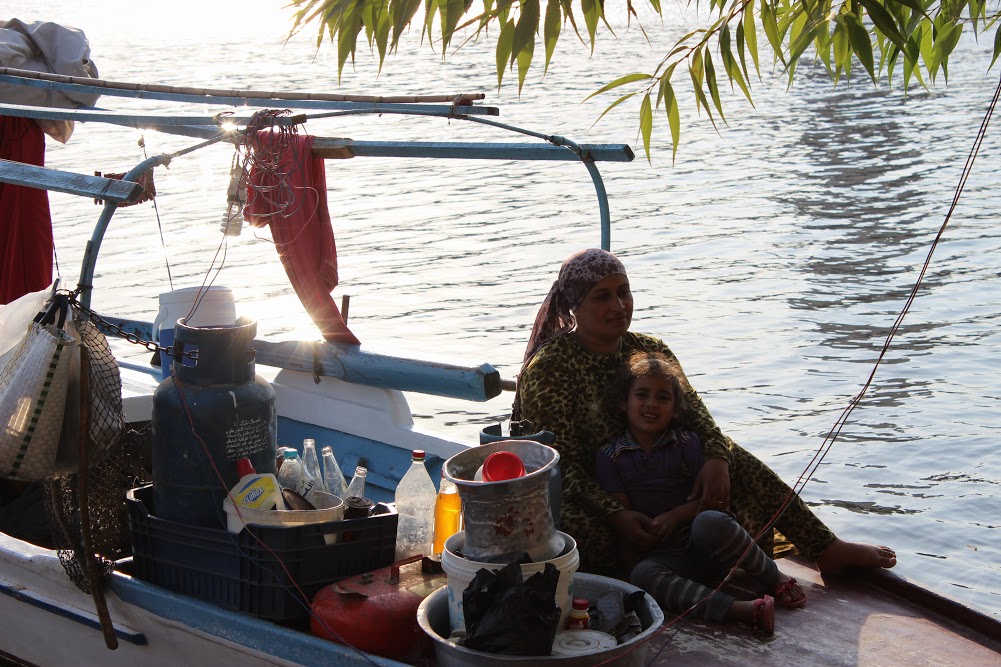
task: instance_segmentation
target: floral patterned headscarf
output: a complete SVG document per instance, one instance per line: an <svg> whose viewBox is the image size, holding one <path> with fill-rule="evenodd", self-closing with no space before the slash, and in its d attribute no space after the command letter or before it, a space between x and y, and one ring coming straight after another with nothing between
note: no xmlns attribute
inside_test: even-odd
<svg viewBox="0 0 1001 667"><path fill-rule="evenodd" d="M575 319L571 311L577 309L594 286L609 275L618 274L626 275L625 269L621 261L614 255L604 250L592 248L575 253L563 263L557 279L553 284L537 315L522 364L526 364L545 343L573 329L576 323Z"/></svg>

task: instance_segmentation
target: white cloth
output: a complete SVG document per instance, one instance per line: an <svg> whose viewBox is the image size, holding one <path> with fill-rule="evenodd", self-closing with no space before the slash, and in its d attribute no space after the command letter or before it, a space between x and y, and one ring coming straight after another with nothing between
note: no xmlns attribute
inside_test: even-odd
<svg viewBox="0 0 1001 667"><path fill-rule="evenodd" d="M84 33L78 29L50 22L40 21L26 23L16 18L0 23L0 67L4 67L79 77L97 78L99 72L90 57L90 45ZM6 103L34 106L69 108L94 105L101 94L92 93L66 92L37 87L0 83L0 100ZM73 121L38 121L44 132L63 143L69 140L73 130Z"/></svg>

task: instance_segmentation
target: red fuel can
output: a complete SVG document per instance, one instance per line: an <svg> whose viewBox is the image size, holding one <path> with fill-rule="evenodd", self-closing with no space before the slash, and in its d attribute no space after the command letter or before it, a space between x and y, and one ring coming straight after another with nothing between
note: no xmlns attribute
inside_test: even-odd
<svg viewBox="0 0 1001 667"><path fill-rule="evenodd" d="M345 579L323 588L314 597L312 603L311 634L353 647L362 651L400 661L413 662L432 655L433 643L417 623L417 609L425 598L446 583L446 577L439 562L417 555L399 561L388 567ZM403 569L402 566L419 561L422 565Z"/></svg>

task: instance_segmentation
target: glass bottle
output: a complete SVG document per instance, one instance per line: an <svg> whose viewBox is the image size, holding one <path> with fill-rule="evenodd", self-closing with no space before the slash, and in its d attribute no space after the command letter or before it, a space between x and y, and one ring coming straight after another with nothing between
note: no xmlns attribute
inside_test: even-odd
<svg viewBox="0 0 1001 667"><path fill-rule="evenodd" d="M443 470L435 505L433 551L435 558L439 558L443 551L446 540L453 535L461 530L462 519L461 508L461 501L456 485L445 477Z"/></svg>
<svg viewBox="0 0 1001 667"><path fill-rule="evenodd" d="M396 508L398 513L398 526L396 548L396 561L418 554L430 557L432 554L435 505L437 492L425 466L425 452L421 450L413 450L411 467L404 475L397 487L395 495Z"/></svg>
<svg viewBox="0 0 1001 667"><path fill-rule="evenodd" d="M367 474L367 469L363 466L357 466L354 474L346 490L345 495L346 498L363 498L365 491L365 481Z"/></svg>
<svg viewBox="0 0 1001 667"><path fill-rule="evenodd" d="M302 459L305 474L312 478L314 483L314 488L320 486L323 480L319 464L315 447L315 440L308 438L303 440L303 448Z"/></svg>
<svg viewBox="0 0 1001 667"><path fill-rule="evenodd" d="M347 487L343 474L335 458L331 446L326 446L322 448L323 470L323 477L324 485L328 493L343 499L347 497L346 491Z"/></svg>

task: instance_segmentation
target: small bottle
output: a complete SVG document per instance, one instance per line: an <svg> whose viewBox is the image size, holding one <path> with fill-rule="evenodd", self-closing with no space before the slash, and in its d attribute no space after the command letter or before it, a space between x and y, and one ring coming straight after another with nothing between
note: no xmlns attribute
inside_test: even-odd
<svg viewBox="0 0 1001 667"><path fill-rule="evenodd" d="M587 630L589 625L588 600L583 598L574 598L572 602L572 607L567 619L566 630Z"/></svg>
<svg viewBox="0 0 1001 667"><path fill-rule="evenodd" d="M243 458L237 461L237 470L241 480L231 490L230 495L234 504L241 507L265 510L275 509L284 510L285 506L281 493L281 488L275 475L268 473L256 473L251 462L248 458Z"/></svg>
<svg viewBox="0 0 1001 667"><path fill-rule="evenodd" d="M360 465L356 467L355 472L345 492L347 498L364 498L365 488L365 481L367 474L367 468Z"/></svg>
<svg viewBox="0 0 1001 667"><path fill-rule="evenodd" d="M398 523L396 549L396 561L418 554L430 557L432 554L435 505L437 492L425 466L425 452L421 450L413 450L411 467L404 475L397 487L395 495L396 508L398 513Z"/></svg>
<svg viewBox="0 0 1001 667"><path fill-rule="evenodd" d="M443 471L435 504L433 553L435 558L440 559L446 540L453 535L461 530L462 525L461 502L456 485L445 477Z"/></svg>
<svg viewBox="0 0 1001 667"><path fill-rule="evenodd" d="M298 451L294 449L286 449L284 453L284 459L282 464L278 471L277 478L281 487L298 493L302 483L303 473L302 463L299 457Z"/></svg>
<svg viewBox="0 0 1001 667"><path fill-rule="evenodd" d="M347 497L346 491L347 487L343 474L335 458L331 446L326 446L322 448L323 470L323 475L324 485L328 493L343 499Z"/></svg>

